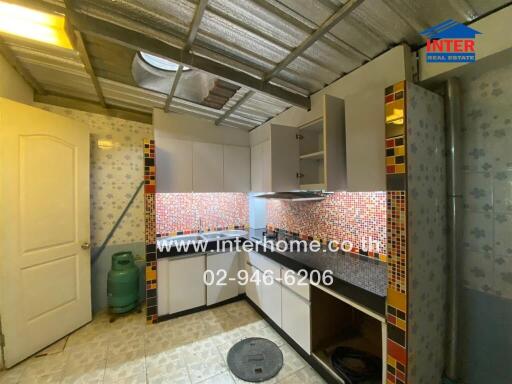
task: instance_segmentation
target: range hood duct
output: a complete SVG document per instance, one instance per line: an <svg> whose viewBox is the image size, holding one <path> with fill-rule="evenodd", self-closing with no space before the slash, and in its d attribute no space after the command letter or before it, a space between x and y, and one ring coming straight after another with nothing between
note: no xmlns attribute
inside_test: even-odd
<svg viewBox="0 0 512 384"><path fill-rule="evenodd" d="M292 192L280 192L270 193L254 196L258 198L291 201L319 201L324 199L332 193L320 192L299 191L295 192L291 191Z"/></svg>

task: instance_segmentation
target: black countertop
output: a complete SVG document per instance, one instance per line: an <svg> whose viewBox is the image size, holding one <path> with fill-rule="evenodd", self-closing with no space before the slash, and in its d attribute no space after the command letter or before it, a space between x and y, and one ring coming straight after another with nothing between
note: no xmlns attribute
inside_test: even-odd
<svg viewBox="0 0 512 384"><path fill-rule="evenodd" d="M255 247L254 251L264 255L274 261L294 271L305 270L309 273L313 271L331 271L333 276L333 284L326 287L333 291L354 301L384 316L387 287L387 268L385 263L355 254L342 252L333 252L324 247L318 252L304 251L284 251L272 250L263 246L264 234L264 229L250 229L247 237L240 238L241 241L251 241ZM157 251L157 258L179 257L199 252L193 249L186 251L176 249L171 247L162 251ZM207 254L217 251L217 241L212 241L204 248ZM233 240L221 240L220 243L233 242Z"/></svg>

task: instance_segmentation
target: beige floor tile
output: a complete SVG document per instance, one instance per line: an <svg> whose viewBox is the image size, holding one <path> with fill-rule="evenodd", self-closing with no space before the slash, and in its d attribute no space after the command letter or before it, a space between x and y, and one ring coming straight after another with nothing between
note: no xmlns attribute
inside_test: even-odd
<svg viewBox="0 0 512 384"><path fill-rule="evenodd" d="M109 362L107 359L107 366L105 371L104 382L106 384L112 383L116 383L128 378L140 375L144 375L145 377L146 372L145 363L145 359L141 358L128 361L123 361Z"/></svg>
<svg viewBox="0 0 512 384"><path fill-rule="evenodd" d="M200 384L234 384L235 382L233 378L231 376L229 372L225 372L221 374L220 374L201 382Z"/></svg>
<svg viewBox="0 0 512 384"><path fill-rule="evenodd" d="M14 384L18 382L23 374L24 371L26 367L23 363L19 365L12 368L8 370L0 371L0 384Z"/></svg>
<svg viewBox="0 0 512 384"><path fill-rule="evenodd" d="M306 361L292 348L288 345L283 345L281 349L283 353L283 366L282 368L276 377L276 381L280 381L286 378L292 374L303 368L307 365Z"/></svg>
<svg viewBox="0 0 512 384"><path fill-rule="evenodd" d="M86 365L91 364L98 361L102 361L106 360L107 356L107 352L108 346L105 344L85 343L87 344L82 344L71 347L66 348L63 353L67 355L67 365L77 366L82 365Z"/></svg>
<svg viewBox="0 0 512 384"><path fill-rule="evenodd" d="M221 373L226 372L228 368L223 359L219 356L205 359L201 361L194 362L187 365L188 372L192 383L195 384L215 376Z"/></svg>
<svg viewBox="0 0 512 384"><path fill-rule="evenodd" d="M187 367L177 367L172 364L168 366L163 366L156 370L148 371L147 374L148 384L192 384L189 377Z"/></svg>
<svg viewBox="0 0 512 384"><path fill-rule="evenodd" d="M305 384L326 384L326 382L314 369L309 366L307 366L293 373L289 376L279 382L281 384L294 384L298 383Z"/></svg>
<svg viewBox="0 0 512 384"><path fill-rule="evenodd" d="M60 383L62 378L63 372L59 371L60 372L55 372L38 375L33 375L24 373L18 382L18 384L56 384Z"/></svg>
<svg viewBox="0 0 512 384"><path fill-rule="evenodd" d="M132 314L118 318L114 323L110 323L108 314L104 312L95 316L92 322L70 335L63 351L40 357L30 359L11 370L0 373L0 384L35 383L69 383L92 384L129 383L223 384L244 383L229 372L226 362L227 352L237 342L248 337L262 337L272 340L282 348L285 364L277 377L265 383L278 383L321 384L325 382L244 300L234 303L163 322L155 325L147 325L144 314Z"/></svg>
<svg viewBox="0 0 512 384"><path fill-rule="evenodd" d="M102 383L106 367L106 360L97 360L97 361L90 363L79 365L68 364L64 370L62 378L62 384L87 384Z"/></svg>
<svg viewBox="0 0 512 384"><path fill-rule="evenodd" d="M186 364L182 350L182 348L175 348L163 352L152 354L146 354L145 362L146 368L148 372L157 370L161 367L167 366L184 367L186 366Z"/></svg>

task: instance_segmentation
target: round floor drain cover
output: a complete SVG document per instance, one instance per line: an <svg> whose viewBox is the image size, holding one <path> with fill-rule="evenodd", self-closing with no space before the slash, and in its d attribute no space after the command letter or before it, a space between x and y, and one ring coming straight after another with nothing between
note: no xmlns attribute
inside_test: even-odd
<svg viewBox="0 0 512 384"><path fill-rule="evenodd" d="M247 338L235 344L228 352L227 361L229 367L233 374L242 380L250 382L260 382L268 380L277 375L283 365L283 354L277 345L271 341L263 338Z"/></svg>

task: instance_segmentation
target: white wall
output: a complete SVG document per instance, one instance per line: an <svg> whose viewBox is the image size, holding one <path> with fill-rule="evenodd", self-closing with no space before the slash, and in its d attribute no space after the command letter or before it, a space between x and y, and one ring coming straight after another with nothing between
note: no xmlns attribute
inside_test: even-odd
<svg viewBox="0 0 512 384"><path fill-rule="evenodd" d="M382 89L382 105L384 102L384 88L402 80L410 80L412 75L410 67L410 49L406 46L397 46L368 63L336 81L327 87L312 95L311 100L311 110L309 111L296 107L292 107L266 123L265 126L272 123L286 125L298 126L321 117L323 112L323 95L326 94L345 99L351 95L376 89ZM384 130L384 119L381 118L381 114L376 114L373 124L381 125ZM367 118L362 120L366 120L365 125L369 123ZM363 106L360 110L365 110Z"/></svg>
<svg viewBox="0 0 512 384"><path fill-rule="evenodd" d="M163 136L175 139L210 143L249 146L249 136L248 132L241 129L233 128L222 126L216 126L212 120L202 119L190 115L175 113L166 113L160 109L153 109L153 123L155 135L155 140L158 141L158 136Z"/></svg>
<svg viewBox="0 0 512 384"><path fill-rule="evenodd" d="M5 59L1 54L0 57L0 97L8 98L26 104L32 104L33 100L33 90Z"/></svg>

